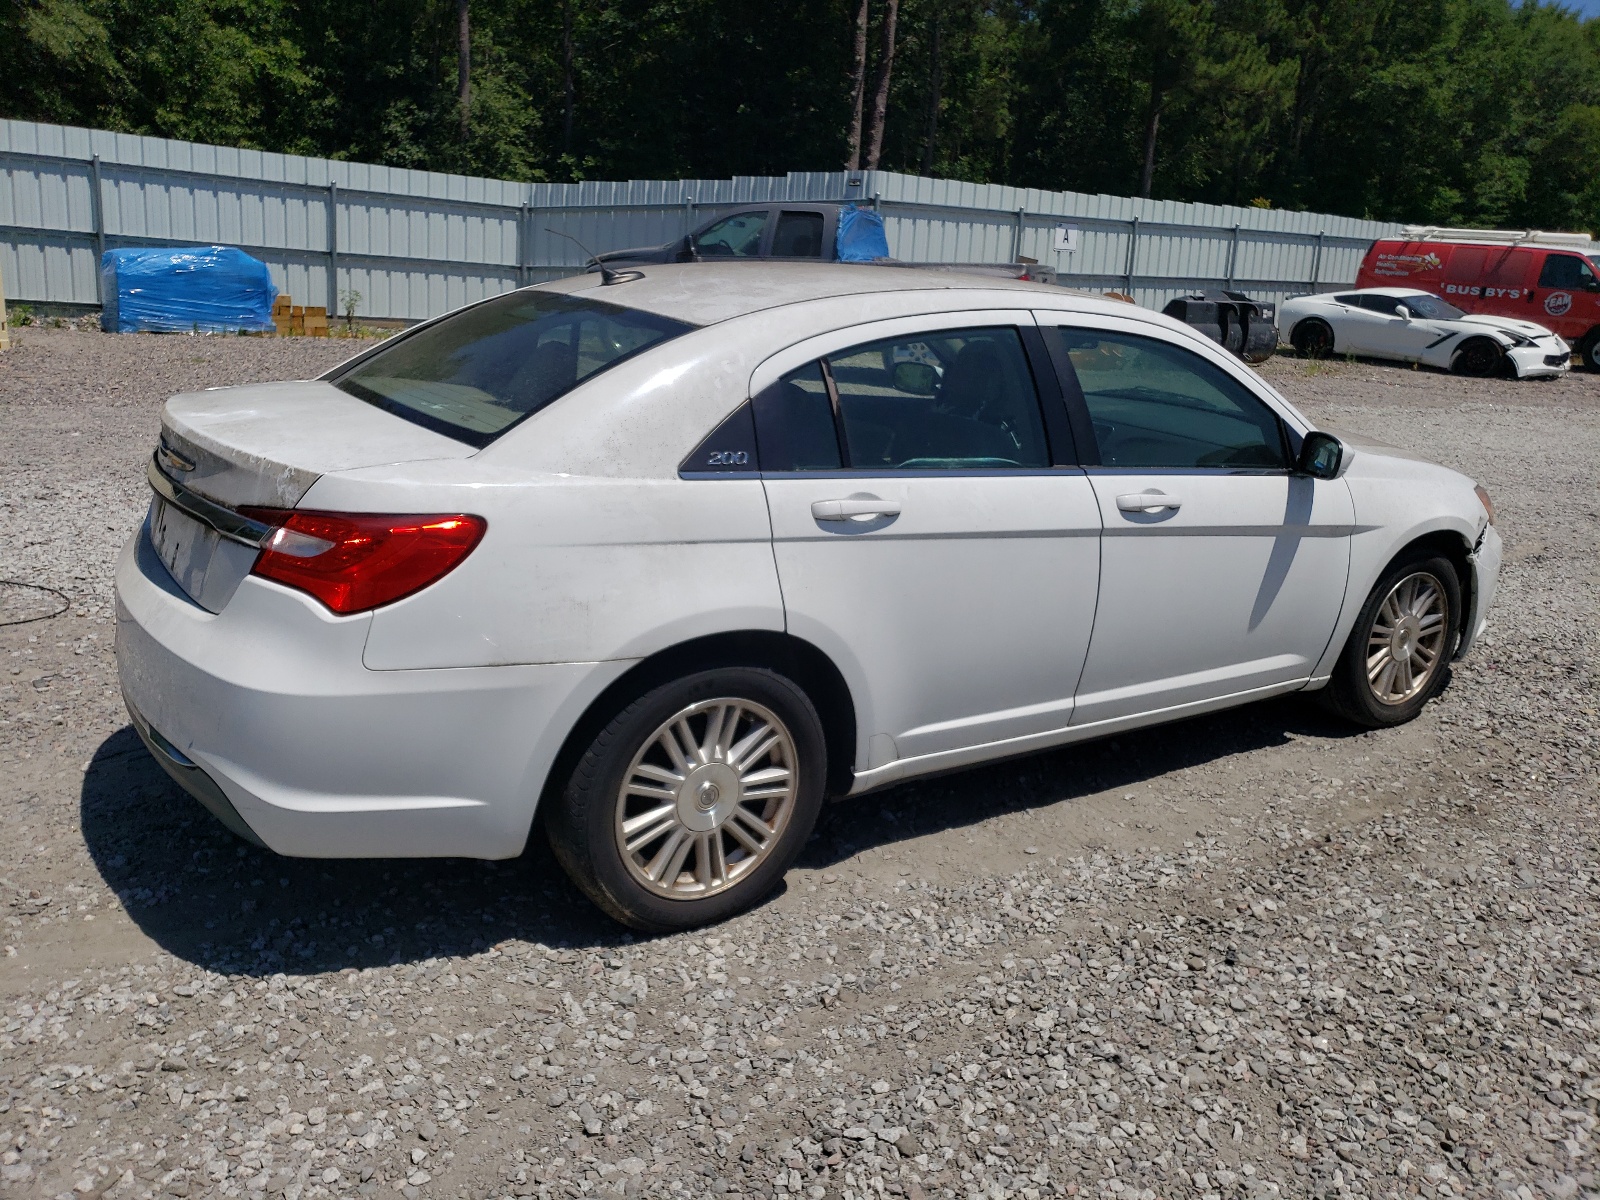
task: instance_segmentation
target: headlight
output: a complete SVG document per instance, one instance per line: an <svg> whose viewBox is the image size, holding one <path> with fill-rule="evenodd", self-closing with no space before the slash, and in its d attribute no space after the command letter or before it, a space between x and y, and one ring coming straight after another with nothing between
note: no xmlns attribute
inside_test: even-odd
<svg viewBox="0 0 1600 1200"><path fill-rule="evenodd" d="M1495 510L1491 499L1485 488L1480 485L1476 485L1473 489L1485 512L1490 526L1495 524Z"/></svg>

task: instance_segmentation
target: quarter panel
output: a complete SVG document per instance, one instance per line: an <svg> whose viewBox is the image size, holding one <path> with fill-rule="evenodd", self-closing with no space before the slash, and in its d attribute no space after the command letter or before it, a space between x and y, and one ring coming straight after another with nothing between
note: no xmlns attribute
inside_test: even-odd
<svg viewBox="0 0 1600 1200"><path fill-rule="evenodd" d="M770 545L771 529L760 479L733 477L708 480L597 478L483 469L456 472L421 464L409 469L348 473L319 479L303 506L370 511L470 512L487 518L488 530L481 545L439 583L374 613L363 661L374 671L638 658L688 638L732 630L783 630L783 607Z"/></svg>

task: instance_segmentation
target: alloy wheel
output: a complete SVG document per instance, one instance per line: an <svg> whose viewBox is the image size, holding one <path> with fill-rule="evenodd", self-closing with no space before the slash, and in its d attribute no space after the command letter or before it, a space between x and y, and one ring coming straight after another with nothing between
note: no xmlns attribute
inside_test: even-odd
<svg viewBox="0 0 1600 1200"><path fill-rule="evenodd" d="M1425 691L1443 665L1449 628L1448 604L1442 583L1429 572L1416 572L1400 579L1391 589L1377 610L1368 638L1366 677L1376 701L1386 705L1400 705Z"/></svg>
<svg viewBox="0 0 1600 1200"><path fill-rule="evenodd" d="M655 894L672 899L700 899L733 887L776 848L794 809L798 780L798 756L791 732L771 710L748 700L725 697L695 703L670 717L646 738L626 771L616 797L615 838L623 861L634 880Z"/></svg>

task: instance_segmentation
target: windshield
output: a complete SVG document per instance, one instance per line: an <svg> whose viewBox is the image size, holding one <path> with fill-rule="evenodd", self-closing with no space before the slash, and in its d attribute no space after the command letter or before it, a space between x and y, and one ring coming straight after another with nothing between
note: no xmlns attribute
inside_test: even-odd
<svg viewBox="0 0 1600 1200"><path fill-rule="evenodd" d="M571 389L638 352L690 330L689 324L579 296L524 290L498 297L401 337L330 380L342 390L404 418L480 448Z"/></svg>
<svg viewBox="0 0 1600 1200"><path fill-rule="evenodd" d="M1434 296L1425 294L1405 295L1399 299L1413 315L1426 319L1454 320L1466 315L1464 311Z"/></svg>

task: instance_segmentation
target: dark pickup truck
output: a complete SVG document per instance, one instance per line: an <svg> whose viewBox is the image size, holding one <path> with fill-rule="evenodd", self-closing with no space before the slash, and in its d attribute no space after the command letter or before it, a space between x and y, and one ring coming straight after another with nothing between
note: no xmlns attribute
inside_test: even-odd
<svg viewBox="0 0 1600 1200"><path fill-rule="evenodd" d="M685 236L662 245L618 250L597 254L591 269L620 269L657 263L705 261L838 261L837 241L840 213L847 205L836 203L807 204L772 202L749 205L719 214ZM984 272L1047 283L1055 283L1055 270L1035 263L904 263L888 258L882 265Z"/></svg>

